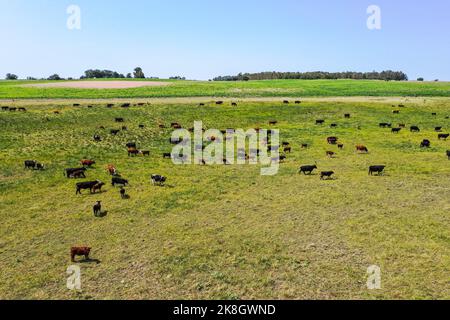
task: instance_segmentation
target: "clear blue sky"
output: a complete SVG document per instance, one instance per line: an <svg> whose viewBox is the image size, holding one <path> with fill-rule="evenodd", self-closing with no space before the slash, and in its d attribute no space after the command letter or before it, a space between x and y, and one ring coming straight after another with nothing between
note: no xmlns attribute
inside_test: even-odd
<svg viewBox="0 0 450 320"><path fill-rule="evenodd" d="M257 0L72 0L0 0L0 78L9 71L23 77L30 76L41 77L56 73L66 77L80 77L85 69L94 68L115 70L124 73L131 72L134 67L141 66L147 76L165 77L179 75L194 79L206 79L219 75L235 74L239 72L280 71L366 71L390 69L405 71L412 80L422 76L429 80L450 80L450 1L445 0ZM382 15L382 29L374 31L366 28L367 8L371 4L379 5ZM69 31L66 26L67 8L71 3L81 7L81 30Z"/></svg>

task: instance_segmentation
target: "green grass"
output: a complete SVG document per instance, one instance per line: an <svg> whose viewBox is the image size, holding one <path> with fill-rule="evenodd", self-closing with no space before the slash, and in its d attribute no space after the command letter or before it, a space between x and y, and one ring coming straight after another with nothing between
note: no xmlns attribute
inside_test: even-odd
<svg viewBox="0 0 450 320"><path fill-rule="evenodd" d="M155 87L146 87L127 89L85 89L63 88L46 88L32 87L23 85L43 82L35 81L0 81L0 99L33 99L72 98L76 99L87 98L93 99L102 98L144 98L167 97L291 97L303 97L322 96L326 97L343 96L402 96L409 97L416 96L433 97L450 97L450 82L398 82L339 80L271 80L269 81L230 82L182 81L171 81L171 86ZM47 83L52 81L42 81Z"/></svg>
<svg viewBox="0 0 450 320"><path fill-rule="evenodd" d="M450 129L450 101L445 99L411 99L399 115L392 115L391 102L348 101L306 102L300 106L284 106L277 102L240 102L239 107L185 104L156 104L140 107L107 109L104 104L72 108L70 102L36 106L28 105L26 113L0 111L0 298L41 299L177 299L304 299L308 298L341 299L421 299L450 298L448 279L450 268L450 225L449 218L450 162L444 154L450 147L449 141L438 141L434 126ZM161 157L163 152L170 152L170 130L158 129L157 123L179 122L186 127L191 127L194 120L201 120L211 129L267 127L267 121L277 119L282 141L291 141L294 150L275 177L261 177L258 166L176 166ZM121 200L118 191L108 184L103 194L75 196L75 182L63 177L63 168L76 166L81 158L94 158L98 163L88 174L88 179L111 181L104 168L112 162L131 183L129 200ZM92 245L92 258L99 259L102 263L81 263L83 292L77 294L66 290L66 268L70 265L69 248L75 245ZM318 162L319 170L335 170L336 180L320 181L318 175L306 176L297 174L298 166ZM375 263L382 269L382 290L369 291L366 287L366 269ZM413 134L406 130L396 136L377 124L386 121L422 127L421 133ZM142 148L152 151L151 157L128 158L123 144L135 139ZM116 137L107 134L108 129L118 127L113 118L119 116L125 118L129 130ZM37 159L48 167L43 172L23 170L25 159ZM148 179L155 172L169 178L167 188L153 187ZM387 164L386 175L378 177L368 177L368 165ZM101 199L109 215L96 219L91 212L92 204ZM337 135L345 145L343 152L326 144L326 136ZM340 124L336 129L313 124L319 117ZM354 144L366 144L371 153L364 155L355 153ZM424 137L433 141L430 149L422 150L417 146ZM105 140L99 144L90 140L94 133L100 133ZM327 150L337 151L337 157L331 160L324 155ZM301 142L311 144L309 150L300 149ZM344 119L344 113L352 113L352 119ZM140 123L146 124L146 129L137 129ZM107 128L105 132L97 128L101 125Z"/></svg>

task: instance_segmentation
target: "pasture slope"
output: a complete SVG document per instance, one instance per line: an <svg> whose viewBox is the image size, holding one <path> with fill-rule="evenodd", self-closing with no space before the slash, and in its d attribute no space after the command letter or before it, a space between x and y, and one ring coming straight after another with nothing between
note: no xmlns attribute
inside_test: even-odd
<svg viewBox="0 0 450 320"><path fill-rule="evenodd" d="M450 97L450 82L398 82L351 80L275 80L240 82L179 81L173 80L157 80L157 83L169 83L165 86L151 86L135 88L99 90L94 88L89 89L54 87L39 87L40 84L60 86L64 85L65 81L0 81L0 99L43 99L66 98L80 99L147 98L170 97L237 97L241 98L268 97L318 97L375 96L384 97L389 96L416 97ZM108 81L117 81L117 79L109 79ZM147 80L130 80L126 81L142 81ZM87 81L78 81L82 84ZM99 78L99 82L105 82Z"/></svg>
<svg viewBox="0 0 450 320"><path fill-rule="evenodd" d="M27 112L0 111L0 271L0 297L6 299L109 299L345 299L450 299L449 275L450 269L450 162L444 153L450 148L450 141L438 141L434 127L440 126L450 132L450 102L447 98L366 100L354 99L305 100L301 105L283 105L279 99L239 101L238 107L208 103L203 108L192 102L155 103L123 109L118 106L108 109L103 101L91 101L94 107L73 107L74 100L47 102L17 101L13 104L26 106ZM168 141L172 130L159 128L157 124L178 122L187 128L193 126L193 120L202 120L207 127L216 129L268 127L268 120L277 120L282 140L291 142L293 151L281 165L279 174L272 177L259 176L259 166L177 166L162 158L162 153L172 151ZM99 179L107 183L102 194L75 196L75 181L63 177L64 168L77 166L83 158L94 158L98 163L87 172L87 180ZM81 263L83 292L75 293L66 289L66 269L70 264L70 246L87 245L93 247L91 257L100 263ZM111 162L131 184L127 189L131 199L121 201L118 189L112 187L105 168ZM26 88L10 94L1 84L1 97L35 98L42 92L45 98L65 96L61 90ZM298 166L316 162L320 171L331 170L336 171L335 180L321 181L317 171L311 176L298 175ZM371 265L380 265L382 272L382 290L366 290L366 270ZM381 122L421 126L421 133L411 133L406 129L397 134L377 126ZM139 147L151 151L151 157L128 157L124 144L135 140ZM46 171L23 170L23 161L33 158L45 164ZM102 200L107 214L104 218L95 218L90 209L97 200ZM155 173L169 177L166 187L152 187L149 177ZM127 129L114 138L108 130L122 126L114 122L115 117L124 117ZM386 164L386 173L381 176L368 176L368 167L375 164ZM343 151L327 144L326 137L335 135L345 145ZM371 152L362 155L355 152L355 144L365 144ZM88 91L85 98L105 97L108 93ZM431 148L421 149L418 144L425 138L431 139ZM392 103L405 105L397 116L392 113ZM97 132L104 140L96 143L91 138ZM324 126L315 125L315 119L326 119ZM328 150L336 152L336 158L325 157ZM170 87L145 89L155 95L153 90L168 90ZM300 149L302 143L309 144L309 149ZM78 94L76 90L68 92L69 97ZM329 123L339 124L337 128L330 128ZM344 118L345 112L353 116L349 119Z"/></svg>

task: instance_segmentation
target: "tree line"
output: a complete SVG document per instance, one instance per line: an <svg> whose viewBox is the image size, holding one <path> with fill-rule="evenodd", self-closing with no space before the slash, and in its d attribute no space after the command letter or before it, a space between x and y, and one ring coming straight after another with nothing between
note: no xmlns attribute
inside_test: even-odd
<svg viewBox="0 0 450 320"><path fill-rule="evenodd" d="M235 76L220 76L213 79L215 81L238 81L261 80L293 79L309 80L326 79L334 80L341 79L370 80L400 81L407 81L408 77L404 72L398 71L387 70L380 72L334 72L336 73L319 71L311 72L276 72L244 73L240 73Z"/></svg>

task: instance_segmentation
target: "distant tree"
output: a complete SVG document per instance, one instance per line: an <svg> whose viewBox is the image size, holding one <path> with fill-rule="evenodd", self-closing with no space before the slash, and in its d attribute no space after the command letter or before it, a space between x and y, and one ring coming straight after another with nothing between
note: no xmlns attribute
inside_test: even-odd
<svg viewBox="0 0 450 320"><path fill-rule="evenodd" d="M51 76L46 79L48 80L63 80L58 74L55 74L51 75Z"/></svg>
<svg viewBox="0 0 450 320"><path fill-rule="evenodd" d="M177 76L173 76L168 78L171 80L186 80L186 78L185 77Z"/></svg>
<svg viewBox="0 0 450 320"><path fill-rule="evenodd" d="M125 76L115 71L94 69L96 70L88 69L90 70L86 70L84 76L80 77L80 79L95 79L114 78L125 78Z"/></svg>
<svg viewBox="0 0 450 320"><path fill-rule="evenodd" d="M14 74L8 73L7 72L5 79L8 80L17 80L18 78L18 76Z"/></svg>
<svg viewBox="0 0 450 320"><path fill-rule="evenodd" d="M131 73L127 73L126 78L130 79L131 77L132 79L132 74Z"/></svg>
<svg viewBox="0 0 450 320"><path fill-rule="evenodd" d="M138 67L134 69L134 78L142 79L145 78L145 74L143 72L142 68Z"/></svg>
<svg viewBox="0 0 450 320"><path fill-rule="evenodd" d="M424 81L424 78L423 77L420 77L416 80L420 82Z"/></svg>
<svg viewBox="0 0 450 320"><path fill-rule="evenodd" d="M34 77L29 76L28 75L27 80L38 80Z"/></svg>

